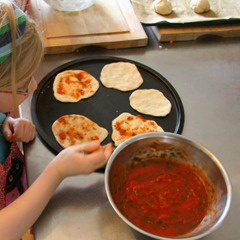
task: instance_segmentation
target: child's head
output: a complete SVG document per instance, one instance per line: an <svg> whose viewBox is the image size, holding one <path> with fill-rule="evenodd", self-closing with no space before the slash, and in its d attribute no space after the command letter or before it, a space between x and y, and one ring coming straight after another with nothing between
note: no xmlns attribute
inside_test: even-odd
<svg viewBox="0 0 240 240"><path fill-rule="evenodd" d="M11 91L14 99L14 112L18 111L16 105L20 104L24 100L22 97L19 102L18 94L15 93L24 86L25 86L37 68L40 62L43 53L43 48L41 38L37 30L36 24L19 9L8 0L0 0L0 91Z"/></svg>

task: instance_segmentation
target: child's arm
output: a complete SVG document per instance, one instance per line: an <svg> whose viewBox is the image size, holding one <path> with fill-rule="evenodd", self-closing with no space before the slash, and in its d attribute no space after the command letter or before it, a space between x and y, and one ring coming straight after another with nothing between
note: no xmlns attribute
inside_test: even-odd
<svg viewBox="0 0 240 240"><path fill-rule="evenodd" d="M11 204L2 210L0 212L0 233L1 239L16 240L20 238L34 223L42 212L56 189L63 179L70 176L81 174L88 174L105 165L112 152L112 148L111 144L101 147L99 142L95 142L85 143L67 148L58 154L50 163L43 172L27 191Z"/></svg>

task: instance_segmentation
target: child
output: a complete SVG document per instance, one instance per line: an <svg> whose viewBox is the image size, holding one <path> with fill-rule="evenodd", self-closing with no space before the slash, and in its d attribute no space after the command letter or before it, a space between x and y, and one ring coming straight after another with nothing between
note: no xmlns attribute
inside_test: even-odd
<svg viewBox="0 0 240 240"><path fill-rule="evenodd" d="M2 124L2 134L0 131L0 191L4 192L6 181L6 176L11 166L11 162L12 152L11 151L16 148L16 141L28 142L34 139L35 135L35 128L33 124L27 120L18 118L18 106L36 89L37 85L36 81L31 77L38 66L42 55L42 43L34 22L27 17L20 9L7 0L0 0L0 108ZM99 168L103 167L106 163L111 154L112 149L111 144L101 147L99 142L95 141L70 147L60 152L50 163L34 183L19 197L9 205L0 210L0 239L17 240L27 231L40 215L54 192L58 186L66 177L81 174L88 174ZM14 115L14 119L10 116L5 117L4 113L11 112L13 109ZM0 195L0 205L5 203L5 197Z"/></svg>

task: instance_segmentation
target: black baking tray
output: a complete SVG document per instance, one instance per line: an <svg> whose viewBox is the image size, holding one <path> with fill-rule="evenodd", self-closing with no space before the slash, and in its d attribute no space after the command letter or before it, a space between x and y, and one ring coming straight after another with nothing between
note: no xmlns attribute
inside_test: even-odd
<svg viewBox="0 0 240 240"><path fill-rule="evenodd" d="M95 122L100 126L108 130L109 134L107 138L102 143L102 145L112 142L111 136L112 132L112 120L125 111L134 115L138 115L140 114L129 106L129 97L133 91L124 92L114 89L110 89L103 86L100 80L100 74L103 67L107 64L120 61L132 63L136 65L143 78L144 82L138 89L158 89L168 98L172 105L171 113L165 117L155 117L141 114L143 118L156 121L166 132L171 132L181 134L184 123L184 111L182 102L177 92L171 84L160 74L149 67L138 62L123 58L107 56L100 56L98 57L91 57L78 59L64 64L51 71L42 79L33 95L31 102L31 110L32 120L35 126L40 139L46 144L46 146L56 154L60 152L63 148L56 141L51 129L53 122L63 115L76 114L82 115L90 119ZM83 70L88 72L98 80L100 84L98 91L91 97L80 101L76 103L64 103L56 100L53 94L53 84L56 74L66 70Z"/></svg>

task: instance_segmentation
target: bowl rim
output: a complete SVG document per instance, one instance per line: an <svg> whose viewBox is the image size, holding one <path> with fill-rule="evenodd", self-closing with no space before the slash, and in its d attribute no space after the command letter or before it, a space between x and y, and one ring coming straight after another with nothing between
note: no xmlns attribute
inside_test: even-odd
<svg viewBox="0 0 240 240"><path fill-rule="evenodd" d="M109 201L111 205L120 218L131 227L141 233L147 236L155 239L164 240L174 239L189 240L193 240L197 239L202 238L207 235L208 235L220 227L227 216L229 212L232 199L232 187L230 179L228 174L221 162L217 158L217 157L201 144L197 142L179 134L166 132L148 132L150 133L145 133L134 136L120 144L113 152L108 161L105 170L104 182L105 186L105 190ZM184 237L180 237L172 238L164 237L150 233L141 229L132 223L119 211L114 202L110 192L109 181L109 176L112 163L118 154L126 147L132 143L144 139L148 138L151 137L157 137L174 138L189 143L194 146L200 149L212 159L218 167L225 181L227 190L227 198L225 207L223 213L215 224L205 232L202 233L197 236Z"/></svg>
<svg viewBox="0 0 240 240"><path fill-rule="evenodd" d="M52 0L43 0L44 2L54 9L59 11L62 12L62 11L65 12L74 12L81 11L90 7L95 3L96 3L97 0L88 0L89 2L89 4L88 5L84 5L84 7L82 8L76 7L78 8L73 8L70 6L66 7L62 7L61 2L56 2L55 0L53 4ZM78 4L86 4L86 1L84 0L80 0Z"/></svg>

